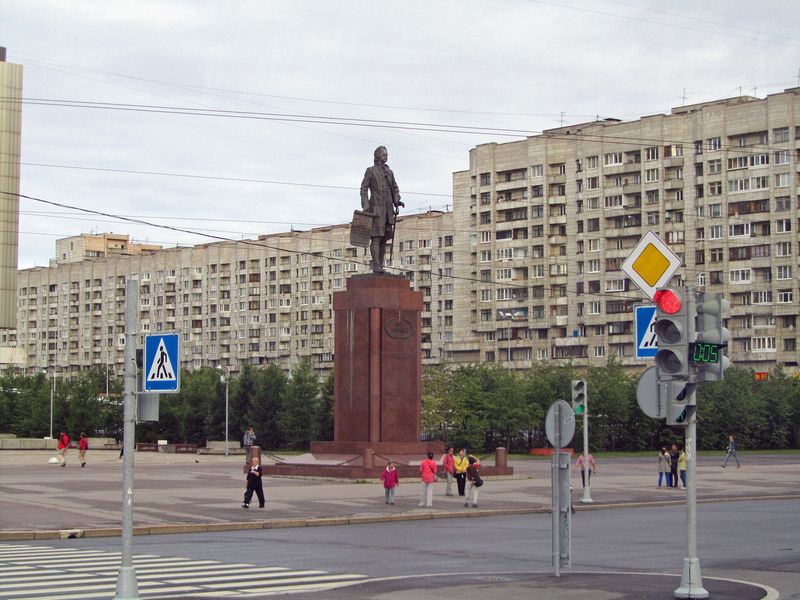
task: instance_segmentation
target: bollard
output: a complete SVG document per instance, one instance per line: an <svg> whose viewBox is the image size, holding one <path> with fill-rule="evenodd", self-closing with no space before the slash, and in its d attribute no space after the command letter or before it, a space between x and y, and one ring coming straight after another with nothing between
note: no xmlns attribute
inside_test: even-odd
<svg viewBox="0 0 800 600"><path fill-rule="evenodd" d="M498 468L506 468L508 465L508 456L507 449L503 447L497 447L495 453L495 466Z"/></svg>
<svg viewBox="0 0 800 600"><path fill-rule="evenodd" d="M374 457L373 450L369 448L364 448L362 451L362 462L363 468L370 468L374 467Z"/></svg>

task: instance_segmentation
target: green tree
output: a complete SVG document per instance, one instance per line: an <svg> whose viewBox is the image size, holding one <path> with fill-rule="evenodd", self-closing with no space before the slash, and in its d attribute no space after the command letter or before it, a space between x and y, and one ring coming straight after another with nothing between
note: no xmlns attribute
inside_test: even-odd
<svg viewBox="0 0 800 600"><path fill-rule="evenodd" d="M310 360L304 359L293 371L287 387L282 410L279 416L279 424L285 441L290 448L306 449L316 433L320 383L317 375L313 370Z"/></svg>
<svg viewBox="0 0 800 600"><path fill-rule="evenodd" d="M256 384L255 369L249 364L245 362L238 377L232 380L229 390L229 428L234 438L241 438L247 426L247 415L250 408L250 404L256 393ZM256 434L260 435L261 431Z"/></svg>
<svg viewBox="0 0 800 600"><path fill-rule="evenodd" d="M319 413L318 436L321 441L332 441L334 438L334 373L331 371L322 383L320 393L320 408Z"/></svg>
<svg viewBox="0 0 800 600"><path fill-rule="evenodd" d="M255 382L253 388L254 392L246 414L247 424L242 427L242 435L247 425L252 425L256 434L256 444L263 448L269 448L276 449L281 447L283 443L282 433L278 423L278 419L286 391L288 380L286 375L276 364L270 364L265 369L255 371Z"/></svg>

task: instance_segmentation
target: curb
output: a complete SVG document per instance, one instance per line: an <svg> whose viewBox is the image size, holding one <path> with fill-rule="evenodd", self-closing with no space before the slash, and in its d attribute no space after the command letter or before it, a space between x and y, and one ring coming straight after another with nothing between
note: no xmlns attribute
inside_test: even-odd
<svg viewBox="0 0 800 600"><path fill-rule="evenodd" d="M134 527L132 532L135 536L231 531L240 530L352 525L423 520L488 517L550 513L550 507L540 507L509 509L480 509L469 511L414 512L383 515L369 514L345 516L294 518L239 522L164 524ZM121 527L104 527L100 528L76 528L53 530L0 531L0 541L12 541L112 537L120 537L123 533ZM670 501L634 502L624 502L603 504L575 505L576 512L612 509L635 508L644 508L658 506L671 506L685 504L684 500L668 500ZM718 498L698 500L698 504L706 504L728 502L775 500L800 500L800 494L787 494L783 495Z"/></svg>

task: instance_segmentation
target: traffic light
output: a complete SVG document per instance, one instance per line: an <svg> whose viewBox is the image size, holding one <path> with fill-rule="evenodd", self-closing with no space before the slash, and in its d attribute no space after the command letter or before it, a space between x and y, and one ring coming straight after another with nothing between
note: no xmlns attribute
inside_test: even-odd
<svg viewBox="0 0 800 600"><path fill-rule="evenodd" d="M586 407L586 380L572 380L571 384L572 406L575 414L580 415L584 414Z"/></svg>
<svg viewBox="0 0 800 600"><path fill-rule="evenodd" d="M660 401L666 408L665 412L667 425L685 425L687 414L687 406L693 404L694 400L692 395L696 387L696 383L678 380L669 380L658 383L658 393L660 397Z"/></svg>
<svg viewBox="0 0 800 600"><path fill-rule="evenodd" d="M656 319L654 327L654 332L657 338L658 350L655 357L656 369L656 377L658 382L675 379L687 381L691 379L691 372L689 362L690 339L693 332L693 316L690 320L691 309L686 287L658 289L653 298L656 304Z"/></svg>
<svg viewBox="0 0 800 600"><path fill-rule="evenodd" d="M696 341L692 346L691 358L697 368L697 382L718 381L723 379L725 370L731 365L730 359L723 355L723 347L727 345L730 333L723 323L723 318L729 307L729 302L722 298L721 294L697 291L695 295L696 313L695 329Z"/></svg>

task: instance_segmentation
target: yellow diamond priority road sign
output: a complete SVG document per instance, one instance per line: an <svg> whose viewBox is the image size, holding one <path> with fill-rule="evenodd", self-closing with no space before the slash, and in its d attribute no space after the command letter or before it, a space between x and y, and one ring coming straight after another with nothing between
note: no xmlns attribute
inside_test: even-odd
<svg viewBox="0 0 800 600"><path fill-rule="evenodd" d="M620 267L648 297L652 300L657 289L665 287L681 265L681 259L652 231L648 231L636 246Z"/></svg>

